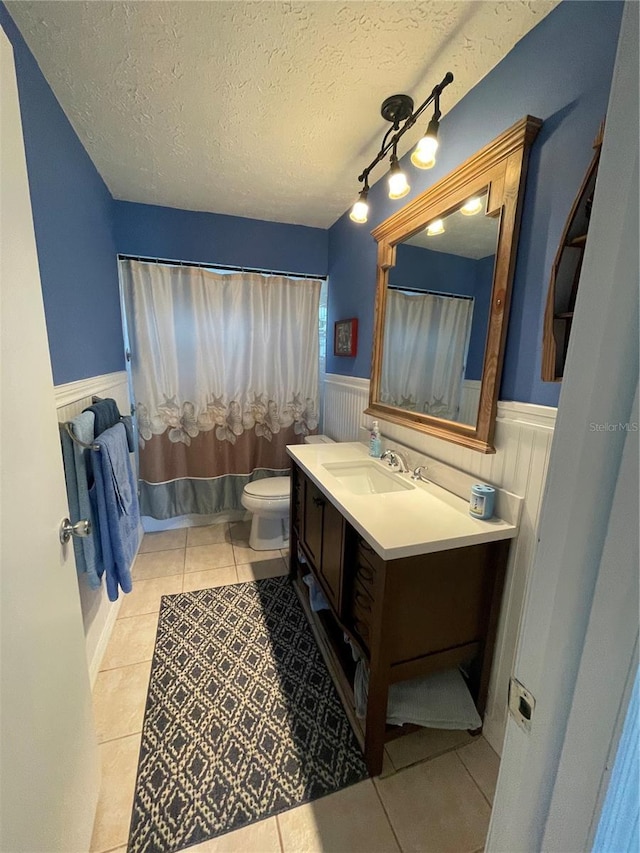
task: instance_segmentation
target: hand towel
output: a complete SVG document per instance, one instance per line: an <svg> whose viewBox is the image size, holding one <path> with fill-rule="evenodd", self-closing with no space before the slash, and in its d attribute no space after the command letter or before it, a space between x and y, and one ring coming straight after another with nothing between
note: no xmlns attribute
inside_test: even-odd
<svg viewBox="0 0 640 853"><path fill-rule="evenodd" d="M125 427L119 423L102 433L97 441L100 449L92 452L95 482L94 487L99 519L108 598L112 601L117 600L119 587L126 593L132 590L131 566L139 544L140 532L140 516L135 482L129 459ZM121 485L124 470L128 486L126 490ZM128 505L125 512L122 508L123 502Z"/></svg>
<svg viewBox="0 0 640 853"><path fill-rule="evenodd" d="M134 434L132 421L132 417L129 415L125 416L121 416L121 421L125 428L127 439L128 449L130 453L134 452L135 450Z"/></svg>
<svg viewBox="0 0 640 853"><path fill-rule="evenodd" d="M95 417L94 432L95 439L108 429L112 427L120 421L120 415L118 407L115 401L111 397L100 400L84 410L84 412L93 412Z"/></svg>
<svg viewBox="0 0 640 853"><path fill-rule="evenodd" d="M66 484L71 522L75 523L82 519L88 519L92 526L91 536L80 538L72 537L77 572L86 575L88 584L93 589L99 588L103 572L102 553L97 516L93 510L89 494L92 477L90 470L89 452L72 440L65 427L61 423L60 432ZM75 436L84 443L92 443L94 434L94 413L85 412L72 419L70 423Z"/></svg>

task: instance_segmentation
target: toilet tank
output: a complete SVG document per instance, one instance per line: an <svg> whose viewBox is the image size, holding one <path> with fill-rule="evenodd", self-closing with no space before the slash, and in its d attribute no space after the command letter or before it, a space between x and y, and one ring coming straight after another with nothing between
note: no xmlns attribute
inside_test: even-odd
<svg viewBox="0 0 640 853"><path fill-rule="evenodd" d="M325 435L322 434L318 435L307 435L304 439L304 443L309 444L335 443L331 438Z"/></svg>

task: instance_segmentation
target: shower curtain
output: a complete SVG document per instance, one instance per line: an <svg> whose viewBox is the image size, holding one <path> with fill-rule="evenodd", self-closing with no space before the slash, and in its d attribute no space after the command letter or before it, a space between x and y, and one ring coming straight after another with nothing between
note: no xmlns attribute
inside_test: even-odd
<svg viewBox="0 0 640 853"><path fill-rule="evenodd" d="M318 426L318 315L321 281L253 273L225 273L189 266L175 266L127 260L121 266L139 445L140 512L160 520L191 513L206 514L241 508L240 497L247 481L261 477L287 473L290 467L285 445L299 443Z"/></svg>
<svg viewBox="0 0 640 853"><path fill-rule="evenodd" d="M410 293L389 288L387 295L381 386L381 402L455 421L459 413L462 384L470 334L473 303L471 299L428 293Z"/></svg>

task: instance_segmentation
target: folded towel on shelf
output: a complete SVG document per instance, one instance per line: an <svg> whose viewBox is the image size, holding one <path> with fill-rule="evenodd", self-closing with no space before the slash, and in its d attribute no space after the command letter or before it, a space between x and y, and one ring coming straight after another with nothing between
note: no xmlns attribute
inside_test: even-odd
<svg viewBox="0 0 640 853"><path fill-rule="evenodd" d="M124 424L118 423L101 434L98 440L99 450L92 451L95 482L94 486L99 522L108 597L112 602L118 599L118 586L126 593L131 591L132 586L130 569L139 544L140 515L135 481L129 458Z"/></svg>
<svg viewBox="0 0 640 853"><path fill-rule="evenodd" d="M409 723L425 727L444 729L464 729L473 730L482 726L482 721L476 709L463 677L458 669L453 669L393 684L389 688L387 708L387 724L400 726ZM366 715L369 673L365 661L361 660L357 663L354 685L354 691L357 715L363 719Z"/></svg>
<svg viewBox="0 0 640 853"><path fill-rule="evenodd" d="M89 453L72 439L62 423L60 429L66 486L69 505L70 519L73 524L82 519L88 519L92 526L91 535L82 538L72 537L77 572L86 575L88 584L93 589L99 588L104 570L98 520L91 503L89 491L93 481ZM85 412L70 420L71 428L76 438L84 443L93 442L95 415L91 412Z"/></svg>
<svg viewBox="0 0 640 853"><path fill-rule="evenodd" d="M94 437L96 438L108 429L112 427L120 421L120 413L117 404L113 398L106 398L97 401L91 406L83 410L85 412L93 412L95 417L94 432Z"/></svg>

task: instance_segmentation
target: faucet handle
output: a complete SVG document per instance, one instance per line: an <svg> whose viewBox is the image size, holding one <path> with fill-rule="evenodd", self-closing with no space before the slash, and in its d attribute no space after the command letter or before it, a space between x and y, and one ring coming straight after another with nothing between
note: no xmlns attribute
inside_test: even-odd
<svg viewBox="0 0 640 853"><path fill-rule="evenodd" d="M395 452L390 449L386 449L382 454L380 458L381 460L388 459L388 465L391 467L397 464L397 458Z"/></svg>
<svg viewBox="0 0 640 853"><path fill-rule="evenodd" d="M421 465L415 468L412 474L412 479L419 480L427 480L426 476L423 476L422 471L426 472L428 467Z"/></svg>

